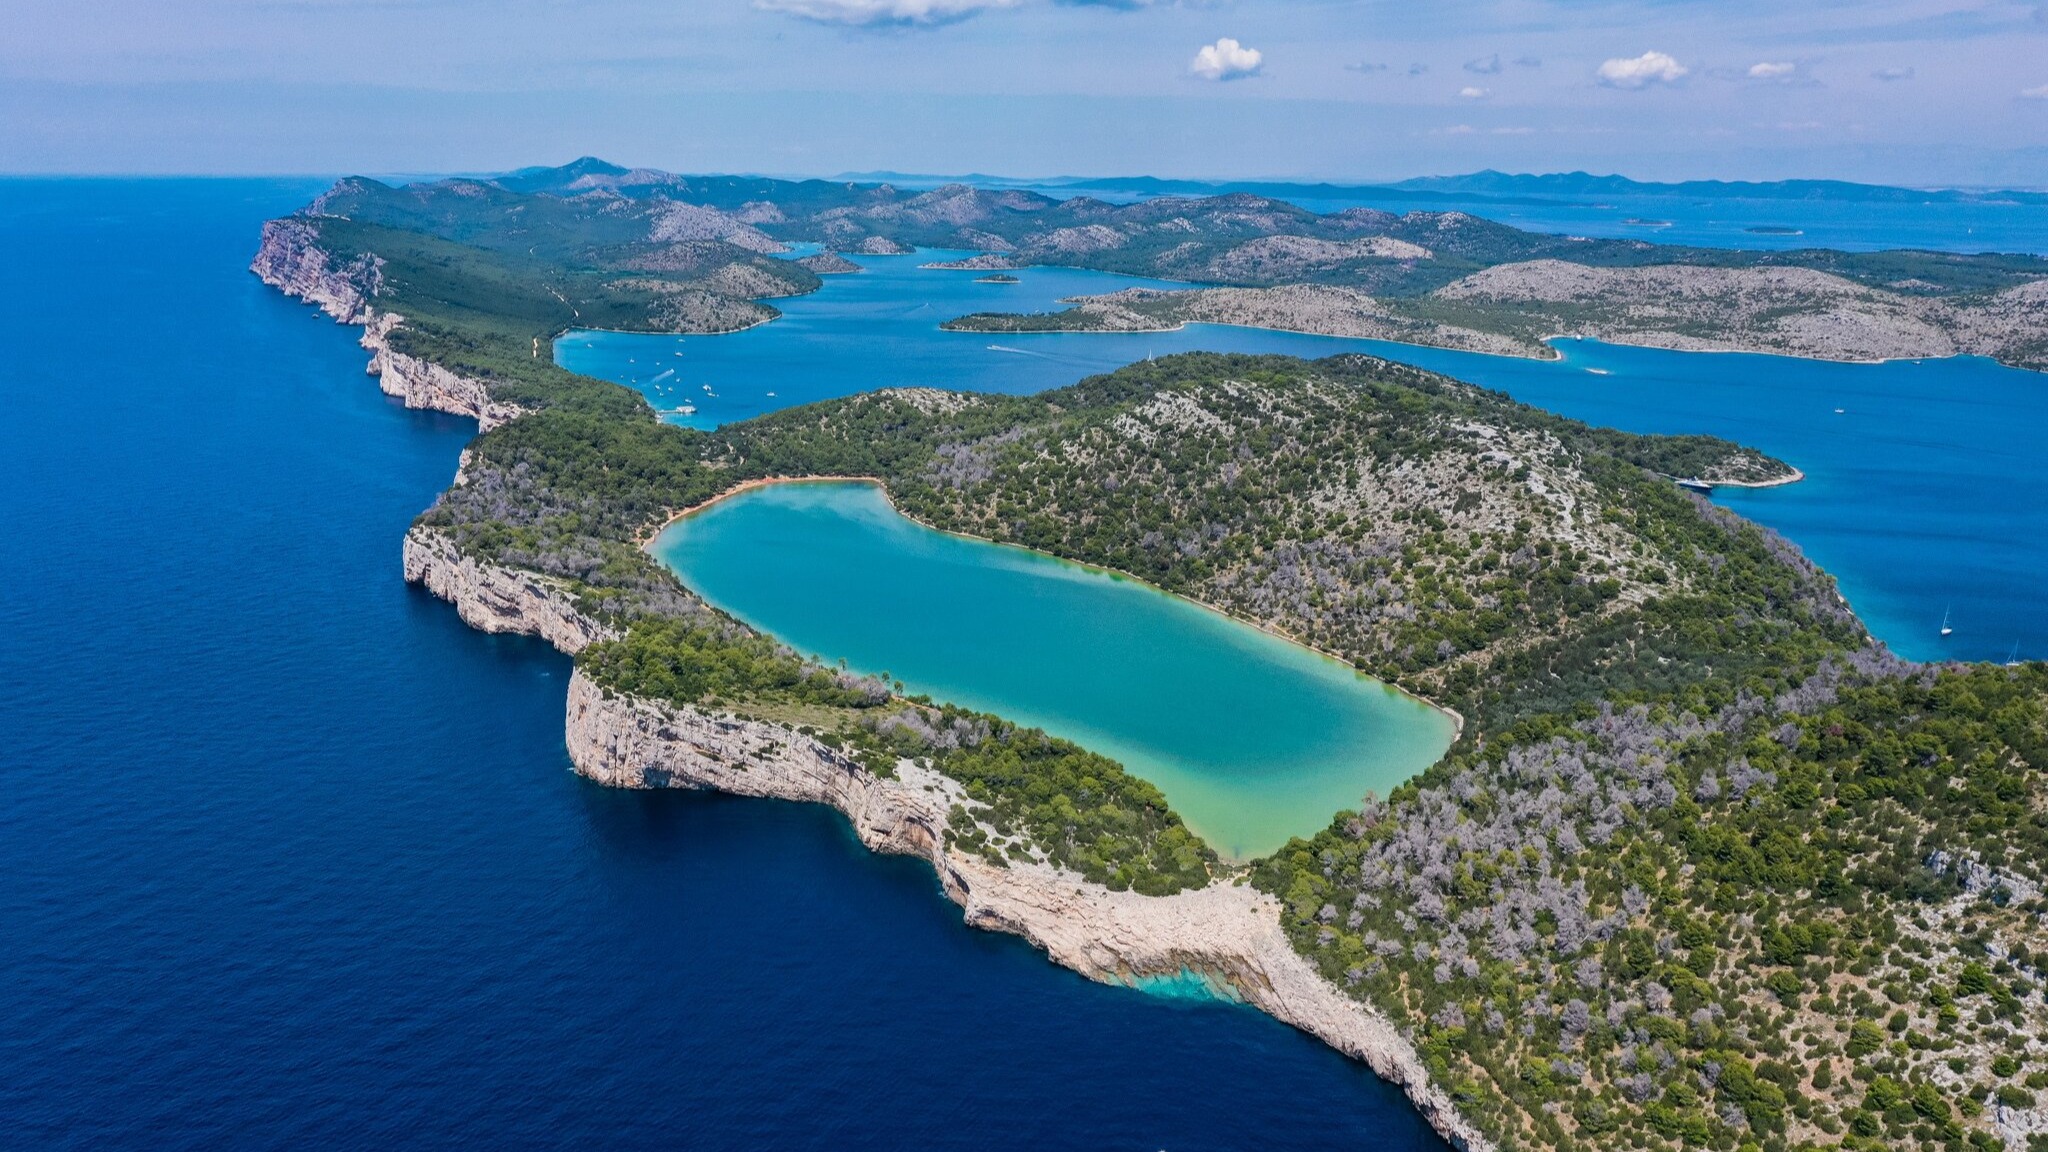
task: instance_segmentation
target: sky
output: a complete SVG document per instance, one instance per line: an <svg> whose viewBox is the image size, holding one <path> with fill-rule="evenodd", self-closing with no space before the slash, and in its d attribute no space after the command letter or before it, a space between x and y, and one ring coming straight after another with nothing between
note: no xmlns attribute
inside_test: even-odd
<svg viewBox="0 0 2048 1152"><path fill-rule="evenodd" d="M1934 186L2048 186L2048 0L576 0L9 0L0 25L0 171L16 173L423 173L494 171L588 155L677 171L828 175L860 171L1373 180L1477 170L1618 172L1643 179L1816 177Z"/></svg>

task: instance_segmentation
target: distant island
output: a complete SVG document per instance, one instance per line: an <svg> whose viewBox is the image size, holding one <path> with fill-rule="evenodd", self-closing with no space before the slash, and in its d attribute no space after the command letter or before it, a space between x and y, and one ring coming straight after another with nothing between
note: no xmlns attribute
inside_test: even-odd
<svg viewBox="0 0 2048 1152"><path fill-rule="evenodd" d="M2048 1082L2048 666L1910 665L1875 644L1827 576L1784 540L1669 481L1770 483L1797 476L1789 463L1711 436L1646 437L1582 425L1445 377L1371 357L1173 356L1024 398L904 388L812 404L705 432L661 423L637 391L561 370L545 348L565 328L722 332L774 320L773 298L817 288L819 271L781 257L795 241L866 254L945 244L1009 261L1188 275L1207 287L1095 296L1049 318L968 318L955 325L1163 325L1198 319L1392 330L1414 341L1540 354L1542 334L1589 329L1682 345L1796 346L1816 355L1973 339L2017 364L2044 365L2042 261L1913 253L1739 253L1538 236L1457 214L1314 213L1250 196L1113 206L964 187L907 195L889 187L648 173L591 162L398 189L352 178L265 230L252 270L362 332L382 387L410 404L478 418L455 482L407 533L403 570L484 630L539 635L575 657L565 728L576 770L617 787L704 787L834 805L870 847L924 858L971 924L1025 936L1058 962L1106 982L1194 976L1366 1061L1466 1149L2032 1147ZM1464 727L1441 763L1262 860L1230 864L1187 828L1159 791L1109 758L1040 732L814 662L710 607L643 548L675 516L745 486L801 477L869 478L924 524L1125 572L1320 649L1458 713Z"/></svg>
<svg viewBox="0 0 2048 1152"><path fill-rule="evenodd" d="M1027 186L1067 192L1189 197L1246 194L1289 200L1365 199L1423 204L1455 201L1512 207L1627 196L1688 198L1694 200L1791 200L1847 203L1980 204L2048 205L2048 191L1981 188L1922 188L1831 180L1733 181L1711 180L1656 182L1582 172L1535 174L1487 170L1458 175L1420 177L1382 183L1270 180L1210 181L1148 177L1061 177L1023 181L981 174L953 176L883 172L850 173L843 178L854 182L919 187L961 184L990 188Z"/></svg>
<svg viewBox="0 0 2048 1152"><path fill-rule="evenodd" d="M996 273L975 278L975 283L1006 284L1015 284L1021 282L1018 277L1004 273Z"/></svg>

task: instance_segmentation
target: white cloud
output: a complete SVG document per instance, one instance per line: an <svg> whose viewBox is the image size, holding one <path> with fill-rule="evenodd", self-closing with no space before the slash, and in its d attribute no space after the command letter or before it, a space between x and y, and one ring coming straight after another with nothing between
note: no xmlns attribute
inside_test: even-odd
<svg viewBox="0 0 2048 1152"><path fill-rule="evenodd" d="M1609 59L1600 65L1596 73L1599 82L1605 86L1627 89L1640 89L1654 83L1673 83L1688 74L1689 70L1668 54L1657 51L1647 51L1638 57Z"/></svg>
<svg viewBox="0 0 2048 1152"><path fill-rule="evenodd" d="M1211 81L1226 81L1255 75L1262 65L1263 54L1258 50L1243 46L1235 38L1223 37L1211 45L1202 46L1191 63L1190 70L1194 75Z"/></svg>
<svg viewBox="0 0 2048 1152"><path fill-rule="evenodd" d="M1475 86L1466 86L1459 91L1460 97L1468 99L1483 99L1492 95L1489 89Z"/></svg>
<svg viewBox="0 0 2048 1152"><path fill-rule="evenodd" d="M783 13L823 23L871 26L892 24L927 25L962 19L985 10L1016 7L1022 0L754 0L754 6L759 10Z"/></svg>
<svg viewBox="0 0 2048 1152"><path fill-rule="evenodd" d="M2048 100L2048 83L2040 86L2020 91L2020 96L2027 99Z"/></svg>
<svg viewBox="0 0 2048 1152"><path fill-rule="evenodd" d="M1797 70L1797 66L1789 62L1760 62L1751 66L1747 71L1747 76L1752 79L1761 80L1780 80L1793 76Z"/></svg>

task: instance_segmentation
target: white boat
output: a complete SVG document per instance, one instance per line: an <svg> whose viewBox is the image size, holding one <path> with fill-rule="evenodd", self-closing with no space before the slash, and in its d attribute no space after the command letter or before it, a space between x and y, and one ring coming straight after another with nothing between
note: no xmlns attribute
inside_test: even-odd
<svg viewBox="0 0 2048 1152"><path fill-rule="evenodd" d="M1950 613L1949 609L1945 608L1944 617L1939 631L1939 635L1945 637L1950 636L1953 631L1950 621Z"/></svg>
<svg viewBox="0 0 2048 1152"><path fill-rule="evenodd" d="M2004 666L2009 667L2016 667L2021 665L2022 661L2019 660L2017 655L2019 646L2016 641L2013 647L2009 654L2008 659L2004 662Z"/></svg>

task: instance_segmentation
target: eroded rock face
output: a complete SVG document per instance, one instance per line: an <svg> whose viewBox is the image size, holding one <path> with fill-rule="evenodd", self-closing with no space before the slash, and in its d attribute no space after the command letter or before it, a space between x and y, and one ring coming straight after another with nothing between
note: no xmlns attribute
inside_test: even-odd
<svg viewBox="0 0 2048 1152"><path fill-rule="evenodd" d="M965 795L957 781L902 760L893 779L878 778L832 748L781 725L613 694L576 672L569 686L566 730L569 753L578 773L611 786L704 788L744 795L828 804L844 814L871 850L925 858L971 926L1023 936L1058 963L1099 981L1128 984L1149 976L1197 975L1371 1066L1380 1076L1401 1086L1434 1127L1462 1148L1489 1148L1430 1081L1414 1048L1392 1025L1331 985L1291 946L1280 925L1278 901L1248 886L1223 881L1165 898L1117 892L1046 864L1017 862L1001 865L946 847L947 814Z"/></svg>
<svg viewBox="0 0 2048 1152"><path fill-rule="evenodd" d="M402 324L402 317L392 313L378 313L365 325L361 343L373 353L366 370L377 377L381 391L402 401L407 408L436 411L475 418L484 432L517 418L523 410L517 406L492 399L485 383L393 349L387 340L390 333Z"/></svg>
<svg viewBox="0 0 2048 1152"><path fill-rule="evenodd" d="M404 577L454 605L465 623L487 633L533 635L572 655L598 640L611 638L614 632L577 610L572 594L558 582L538 574L491 565L460 553L448 536L428 528L416 527L407 533L403 548Z"/></svg>
<svg viewBox="0 0 2048 1152"><path fill-rule="evenodd" d="M382 261L370 255L343 264L318 245L317 231L303 220L289 218L267 222L251 269L261 280L290 296L316 305L339 323L363 326L361 345L373 354L365 370L378 377L381 390L411 407L476 418L484 431L514 419L522 410L517 406L493 400L485 383L394 350L389 337L403 324L403 316L375 308L374 301L383 286Z"/></svg>
<svg viewBox="0 0 2048 1152"><path fill-rule="evenodd" d="M303 220L288 218L265 222L262 239L250 269L263 281L290 296L317 305L339 323L367 324L372 314L370 303L382 286L381 261L370 257L339 267L328 252L318 246L317 230Z"/></svg>

